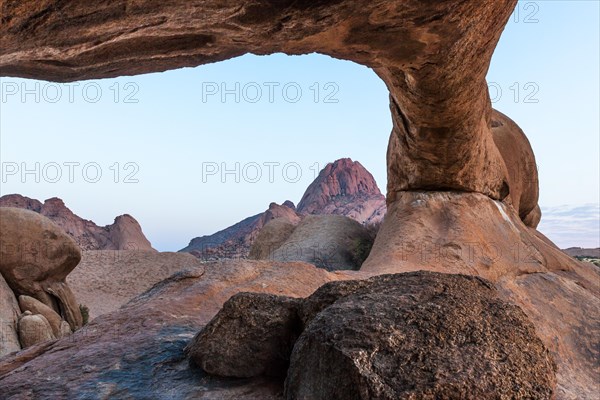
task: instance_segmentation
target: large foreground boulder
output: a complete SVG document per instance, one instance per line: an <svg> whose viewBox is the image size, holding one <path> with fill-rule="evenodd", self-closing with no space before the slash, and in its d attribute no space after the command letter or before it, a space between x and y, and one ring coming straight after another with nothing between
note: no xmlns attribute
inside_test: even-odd
<svg viewBox="0 0 600 400"><path fill-rule="evenodd" d="M298 314L299 300L287 297L252 293L241 293L234 296L224 304L223 308L217 315L191 342L186 348L186 352L191 359L206 372L219 376L244 378L264 375L285 377L292 348L300 333L301 329L297 316Z"/></svg>
<svg viewBox="0 0 600 400"><path fill-rule="evenodd" d="M277 263L253 261L225 261L199 264L168 278L114 312L99 316L69 337L39 344L0 361L0 398L9 400L61 398L100 399L180 399L280 400L283 392L282 378L260 377L235 380L210 376L197 367L191 368L183 350L190 341L217 313L231 296L239 292L258 292L293 297L306 297L323 284L333 280L366 277L360 273L341 272L331 273L304 263Z"/></svg>
<svg viewBox="0 0 600 400"><path fill-rule="evenodd" d="M216 317L192 341L188 347L190 357L207 372L230 377L249 377L276 373L284 375L289 363L285 392L287 399L325 400L416 399L438 398L483 399L510 398L551 399L556 382L556 367L547 349L537 336L533 325L519 308L498 298L496 289L488 282L475 277L422 272L382 276L363 281L332 282L323 286L305 300L259 294L243 293L230 299Z"/></svg>
<svg viewBox="0 0 600 400"><path fill-rule="evenodd" d="M183 350L200 330L213 319L226 301L238 292L257 292L297 298L310 296L317 288L330 281L369 278L365 272L345 271L328 272L303 263L287 263L238 260L202 264L175 275L111 313L99 317L69 337L39 345L0 360L0 386L6 399L86 398L111 399L145 399L152 398L189 399L269 400L283 398L283 383L280 378L262 377L240 379L222 378L205 374L200 368L190 366ZM496 285L502 289L498 295L519 304L534 324L537 332L558 363L556 400L573 400L593 398L597 394L599 318L600 303L597 298L599 277L596 266L589 265L573 272L523 274L517 278L508 277ZM302 315L319 314L323 304L333 304L339 295L332 293L308 307L307 300L303 301ZM349 289L345 291L337 287L336 292L349 293Z"/></svg>
<svg viewBox="0 0 600 400"><path fill-rule="evenodd" d="M286 398L307 400L434 399L490 399L507 398L550 399L556 382L555 365L531 323L519 308L499 299L493 286L479 278L424 272L376 277L326 308L311 321L295 345L286 384ZM338 292L333 282L318 290L315 296L321 298L330 296L329 291Z"/></svg>
<svg viewBox="0 0 600 400"><path fill-rule="evenodd" d="M47 218L32 211L22 209L6 207L0 207L0 271L16 296L27 295L37 299L60 314L70 325L72 329L77 329L82 326L82 317L76 300L65 280L67 276L77 265L81 258L81 252L74 240L59 227Z"/></svg>

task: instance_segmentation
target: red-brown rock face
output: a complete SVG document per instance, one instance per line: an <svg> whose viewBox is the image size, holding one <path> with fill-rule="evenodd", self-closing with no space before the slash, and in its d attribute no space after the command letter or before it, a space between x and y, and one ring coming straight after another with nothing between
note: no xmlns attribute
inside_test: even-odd
<svg viewBox="0 0 600 400"><path fill-rule="evenodd" d="M112 225L101 227L89 220L82 219L71 211L60 198L51 198L42 203L24 196L14 194L0 197L0 207L11 207L22 208L37 212L49 218L59 226L76 241L83 250L153 250L150 243L144 235L139 224L134 218L127 214L117 217Z"/></svg>
<svg viewBox="0 0 600 400"><path fill-rule="evenodd" d="M302 214L321 214L344 215L356 220L361 223L374 223L382 221L386 209L385 198L381 193L372 175L358 162L354 162L350 159L341 159L327 165L319 174L315 181L309 186L298 205L298 212Z"/></svg>
<svg viewBox="0 0 600 400"><path fill-rule="evenodd" d="M225 229L214 234L195 238L190 241L189 245L180 251L185 252L189 252L199 258L207 260L212 260L228 258L246 258L250 251L251 246L262 228L269 222L274 219L280 219L289 223L295 226L302 218L298 215L292 202L286 201L283 206L275 203L271 203L265 212L247 218Z"/></svg>
<svg viewBox="0 0 600 400"><path fill-rule="evenodd" d="M217 233L192 239L189 245L180 251L190 252L200 258L205 259L240 258L248 257L252 246L264 226L272 220L278 219L295 227L306 214L335 215L342 215L353 219L363 224L374 224L382 221L386 211L386 202L373 177L359 162L354 162L349 159L341 159L327 165L307 189L297 208L289 200L280 205L272 202L265 212L250 217Z"/></svg>
<svg viewBox="0 0 600 400"><path fill-rule="evenodd" d="M558 366L557 399L592 398L597 392L598 358L598 271L568 258L534 229L541 214L536 207L537 184L530 185L533 155L524 136L509 122L493 114L485 78L495 46L517 0L441 1L405 0L284 0L278 1L250 0L245 2L202 0L179 2L145 0L123 1L4 0L0 5L0 75L66 81L146 73L219 61L248 53L324 54L360 63L373 69L388 86L393 126L387 153L388 176L387 199L390 209L366 266L371 273L410 271L420 267L421 260L411 253L405 259L402 247L407 238L420 247L431 243L444 251L440 263L429 263L429 270L486 275L529 315L546 346L554 353ZM1 378L1 384L16 393L24 389L18 384L29 381L13 374ZM474 241L486 250L485 256L473 258L463 252ZM45 371L48 365L58 366L51 355L29 365ZM496 261L509 250L516 251L516 262ZM67 364L77 349L64 353ZM103 369L113 368L117 363L106 360ZM116 348L130 349L123 343L116 343ZM132 327L133 320L125 319L122 323ZM221 290L223 299L232 292ZM132 358L118 365L137 362ZM160 348L154 342L144 347ZM148 315L144 319L160 324Z"/></svg>
<svg viewBox="0 0 600 400"><path fill-rule="evenodd" d="M0 75L68 81L152 72L219 61L247 53L264 54L279 52L290 54L320 53L357 62L372 68L388 85L394 125L389 156L389 192L417 189L449 189L479 192L497 199L505 197L507 174L491 135L491 107L485 78L494 48L517 0L443 1L400 0L270 1L223 2L195 0L185 2L127 1L76 2L24 0L3 2L0 30Z"/></svg>

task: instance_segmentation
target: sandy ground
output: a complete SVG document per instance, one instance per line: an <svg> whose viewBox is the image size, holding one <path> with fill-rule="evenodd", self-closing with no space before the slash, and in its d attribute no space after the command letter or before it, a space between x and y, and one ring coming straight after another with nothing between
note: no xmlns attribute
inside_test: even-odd
<svg viewBox="0 0 600 400"><path fill-rule="evenodd" d="M187 253L158 253L151 251L119 250L102 250L98 251L84 251L81 263L69 275L67 280L75 295L78 302L90 308L90 320L100 315L117 309L131 299L178 271L195 266L201 263L198 259Z"/></svg>

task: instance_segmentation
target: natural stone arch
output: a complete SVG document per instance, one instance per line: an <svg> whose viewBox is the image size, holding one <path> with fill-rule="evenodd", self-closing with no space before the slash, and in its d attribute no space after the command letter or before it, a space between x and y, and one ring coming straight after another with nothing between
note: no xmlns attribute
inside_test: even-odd
<svg viewBox="0 0 600 400"><path fill-rule="evenodd" d="M388 213L372 253L362 269L377 273L422 269L478 274L494 281L507 298L522 306L534 323L545 344L557 356L559 391L557 398L590 398L598 372L597 350L598 271L570 259L533 228L540 216L537 207L537 182L525 186L519 176L535 174L520 164L520 157L511 152L511 136L519 139L516 148L531 154L525 137L507 118L492 112L485 79L493 51L517 0L253 0L238 2L231 0L99 0L94 2L53 0L0 0L0 75L66 81L146 73L216 62L247 53L264 54L276 53L299 54L317 52L369 66L384 80L390 92L393 129L388 154ZM515 258L497 259L487 257L473 263L468 249L472 241ZM405 249L428 242L443 251L441 263Z"/></svg>
<svg viewBox="0 0 600 400"><path fill-rule="evenodd" d="M392 202L399 191L425 189L473 191L501 200L507 195L507 172L490 135L491 109L485 78L493 50L517 0L447 1L425 2L418 0L387 1L307 0L200 1L176 2L145 0L128 1L66 2L58 0L18 1L7 0L2 3L2 23L0 27L0 75L67 81L154 72L224 60L247 53L264 54L279 52L298 54L317 52L352 61L371 67L385 82L389 90L394 124L389 156L388 196Z"/></svg>

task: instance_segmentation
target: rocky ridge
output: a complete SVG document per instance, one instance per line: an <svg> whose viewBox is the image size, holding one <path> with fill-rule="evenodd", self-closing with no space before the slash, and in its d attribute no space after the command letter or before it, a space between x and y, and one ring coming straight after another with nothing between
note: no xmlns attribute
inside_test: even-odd
<svg viewBox="0 0 600 400"><path fill-rule="evenodd" d="M251 248L264 226L273 219L279 219L295 227L306 215L338 215L348 217L364 225L377 224L381 222L385 214L386 209L385 198L381 193L373 177L359 162L344 158L328 164L321 170L318 177L309 185L297 207L289 200L280 205L273 202L265 212L250 217L236 224L214 234L192 239L187 247L179 251L189 252L201 259L210 260L226 258L247 258L250 254Z"/></svg>
<svg viewBox="0 0 600 400"><path fill-rule="evenodd" d="M140 225L133 217L127 214L116 217L113 224L101 227L89 220L82 219L70 210L61 199L54 197L41 202L18 194L11 194L0 197L0 207L15 207L34 211L50 219L59 226L76 241L82 250L154 250L148 240L143 233Z"/></svg>

